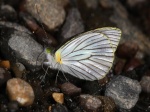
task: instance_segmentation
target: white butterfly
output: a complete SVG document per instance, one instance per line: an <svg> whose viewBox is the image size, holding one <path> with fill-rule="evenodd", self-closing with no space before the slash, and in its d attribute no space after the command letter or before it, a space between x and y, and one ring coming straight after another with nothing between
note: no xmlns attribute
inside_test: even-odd
<svg viewBox="0 0 150 112"><path fill-rule="evenodd" d="M108 73L111 68L113 64L114 56L114 52L115 52L121 37L121 33L120 29L116 28L108 27L103 27L105 28L101 28L94 30L89 31L85 33L83 33L75 37L69 41L67 42L54 53L56 54L53 54L47 51L46 53L48 62L44 62L51 68L54 69L58 69L62 71L70 74L81 79L93 81L94 80L98 80L103 78Z"/></svg>

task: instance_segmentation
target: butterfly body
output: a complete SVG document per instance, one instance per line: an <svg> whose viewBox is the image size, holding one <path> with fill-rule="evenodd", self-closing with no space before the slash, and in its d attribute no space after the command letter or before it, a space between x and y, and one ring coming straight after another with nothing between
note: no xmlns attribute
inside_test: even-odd
<svg viewBox="0 0 150 112"><path fill-rule="evenodd" d="M121 36L121 32L119 29L110 27L105 27L107 28L103 28L94 30L81 34L67 42L55 52L54 56L50 53L46 53L48 62L46 62L50 68L55 69L57 69L70 74L81 79L93 81L91 80L98 80L103 78L108 73L111 68L113 64L114 57L114 53L116 49L119 42Z"/></svg>

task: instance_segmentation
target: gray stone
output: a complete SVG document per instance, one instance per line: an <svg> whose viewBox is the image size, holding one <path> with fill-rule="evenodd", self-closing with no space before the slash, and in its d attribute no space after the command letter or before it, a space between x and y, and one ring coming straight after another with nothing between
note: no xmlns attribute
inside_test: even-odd
<svg viewBox="0 0 150 112"><path fill-rule="evenodd" d="M123 76L120 76L113 78L108 84L106 88L105 95L110 97L113 98L117 106L119 106L121 108L127 109L131 109L133 106L134 108L134 106L138 100L139 96L139 94L141 91L141 87L138 81L134 80L131 79Z"/></svg>
<svg viewBox="0 0 150 112"><path fill-rule="evenodd" d="M9 23L4 23L8 25L5 25L3 24L0 29L1 34L0 37L0 50L5 57L6 58L10 60L18 62L18 61L22 63L28 68L34 71L35 70L39 70L37 69L41 68L41 64L42 64L45 57L44 55L39 55L43 52L43 48L42 45L41 45L34 40L32 36L28 33L28 30L26 30L27 32L24 32L25 27L15 24L11 23L13 24L9 26ZM23 27L23 29L19 29L20 28L21 28ZM17 28L18 29L20 30L18 32ZM1 22L0 24L1 26Z"/></svg>
<svg viewBox="0 0 150 112"><path fill-rule="evenodd" d="M62 24L65 18L65 13L64 6L68 3L63 3L59 1L61 0L26 0L25 7L28 12L35 18L46 25L49 29L54 29ZM64 2L67 2L67 0L64 0Z"/></svg>
<svg viewBox="0 0 150 112"><path fill-rule="evenodd" d="M75 8L74 8L70 10L66 19L66 21L63 27L62 28L61 36L65 39L64 40L69 38L84 31L84 25L83 25L81 16L79 11Z"/></svg>

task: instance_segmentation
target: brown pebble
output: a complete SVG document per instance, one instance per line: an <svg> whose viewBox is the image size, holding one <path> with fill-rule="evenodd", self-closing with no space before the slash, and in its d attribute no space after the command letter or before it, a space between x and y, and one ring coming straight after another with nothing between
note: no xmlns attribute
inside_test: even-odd
<svg viewBox="0 0 150 112"><path fill-rule="evenodd" d="M140 82L142 89L144 92L150 94L150 76L145 76L147 75L143 76Z"/></svg>
<svg viewBox="0 0 150 112"><path fill-rule="evenodd" d="M54 100L58 103L63 104L64 102L64 94L62 93L53 93L52 96Z"/></svg>
<svg viewBox="0 0 150 112"><path fill-rule="evenodd" d="M116 54L119 58L123 58L126 59L134 57L139 49L139 47L135 42L127 41L126 42L118 46L117 51L116 49Z"/></svg>
<svg viewBox="0 0 150 112"><path fill-rule="evenodd" d="M116 108L116 105L113 99L109 97L105 96L97 96L102 102L103 107L103 111L106 112L115 112Z"/></svg>
<svg viewBox="0 0 150 112"><path fill-rule="evenodd" d="M102 110L102 103L100 99L91 95L90 95L84 94L86 95L80 95L80 106L87 112L101 112Z"/></svg>
<svg viewBox="0 0 150 112"><path fill-rule="evenodd" d="M128 61L127 62L125 65L124 70L125 71L130 71L141 65L142 65L142 61L136 58L133 58Z"/></svg>
<svg viewBox="0 0 150 112"><path fill-rule="evenodd" d="M0 67L1 67L5 68L10 69L10 61L8 60L4 60L0 61Z"/></svg>
<svg viewBox="0 0 150 112"><path fill-rule="evenodd" d="M61 88L62 92L67 95L72 96L79 95L81 92L81 88L79 88L72 84L72 83L67 82L63 84L62 83Z"/></svg>
<svg viewBox="0 0 150 112"><path fill-rule="evenodd" d="M25 81L19 78L14 78L7 81L7 87L6 87L9 98L11 101L16 101L22 106L28 106L32 104L34 100L34 96L35 98L34 93L32 87Z"/></svg>
<svg viewBox="0 0 150 112"><path fill-rule="evenodd" d="M125 65L126 60L119 59L115 65L114 69L115 75L117 75L121 73Z"/></svg>
<svg viewBox="0 0 150 112"><path fill-rule="evenodd" d="M11 65L11 69L12 69L16 77L19 78L23 77L23 75L26 71L26 70L25 66L21 63L15 63Z"/></svg>

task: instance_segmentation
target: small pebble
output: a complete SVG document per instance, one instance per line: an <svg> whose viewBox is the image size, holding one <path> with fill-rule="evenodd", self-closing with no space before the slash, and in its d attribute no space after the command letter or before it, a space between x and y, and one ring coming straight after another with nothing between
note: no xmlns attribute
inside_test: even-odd
<svg viewBox="0 0 150 112"><path fill-rule="evenodd" d="M71 96L79 95L81 92L81 88L79 88L72 84L72 83L67 82L61 85L61 91L65 94Z"/></svg>
<svg viewBox="0 0 150 112"><path fill-rule="evenodd" d="M139 49L138 45L135 43L130 41L126 41L126 42L119 45L116 51L116 55L120 58L128 59L129 58L133 58L136 54Z"/></svg>
<svg viewBox="0 0 150 112"><path fill-rule="evenodd" d="M5 69L10 69L10 61L8 60L4 60L0 61L0 67L7 68Z"/></svg>
<svg viewBox="0 0 150 112"><path fill-rule="evenodd" d="M17 78L21 78L26 71L26 70L25 66L21 63L14 63L13 65L12 63L11 69L12 69L14 73Z"/></svg>
<svg viewBox="0 0 150 112"><path fill-rule="evenodd" d="M68 112L68 109L66 108L67 107L61 104L55 104L57 105L53 105L51 109L51 112Z"/></svg>
<svg viewBox="0 0 150 112"><path fill-rule="evenodd" d="M1 86L6 83L9 79L11 79L12 76L11 76L10 72L3 68L0 68L0 86Z"/></svg>
<svg viewBox="0 0 150 112"><path fill-rule="evenodd" d="M116 105L120 107L120 108L129 109L130 109L135 106L136 102L137 102L139 97L139 93L141 92L141 87L138 81L134 80L131 79L120 75L118 76L113 78L108 84L106 88L105 95L105 96L109 96L109 97L113 98L114 102L115 100Z"/></svg>
<svg viewBox="0 0 150 112"><path fill-rule="evenodd" d="M32 88L28 83L21 79L17 78L14 78L7 81L7 87L6 87L8 94L10 100L12 101L16 101L22 106L28 106L32 104L34 100L34 92Z"/></svg>
<svg viewBox="0 0 150 112"><path fill-rule="evenodd" d="M131 58L133 59L128 60L125 65L123 70L126 71L131 71L137 67L141 65L142 65L142 61L136 58Z"/></svg>
<svg viewBox="0 0 150 112"><path fill-rule="evenodd" d="M106 112L115 112L116 110L116 105L113 99L109 97L103 96L97 96L102 102L103 107L103 111Z"/></svg>
<svg viewBox="0 0 150 112"><path fill-rule="evenodd" d="M102 103L100 99L91 95L86 94L84 95L80 95L80 106L87 112L101 112L102 110Z"/></svg>
<svg viewBox="0 0 150 112"><path fill-rule="evenodd" d="M54 100L58 103L63 104L64 102L64 94L62 93L53 93L52 96Z"/></svg>
<svg viewBox="0 0 150 112"><path fill-rule="evenodd" d="M70 9L66 19L66 21L63 26L62 28L61 35L64 41L65 40L66 40L72 37L73 36L74 36L84 31L84 27L80 13L78 10L79 9L73 8L71 9Z"/></svg>
<svg viewBox="0 0 150 112"><path fill-rule="evenodd" d="M141 80L140 83L143 91L146 93L150 94L150 76L148 76L144 75Z"/></svg>

